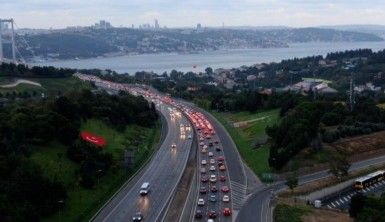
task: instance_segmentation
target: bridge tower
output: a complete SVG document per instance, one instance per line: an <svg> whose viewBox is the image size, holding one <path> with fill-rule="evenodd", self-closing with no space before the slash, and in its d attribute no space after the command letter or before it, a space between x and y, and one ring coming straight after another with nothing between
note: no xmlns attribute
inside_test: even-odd
<svg viewBox="0 0 385 222"><path fill-rule="evenodd" d="M17 62L16 59L16 52L15 39L14 24L14 20L12 19L0 19L0 62L3 61L4 61L3 44L3 29L5 29L5 24L10 24L11 28L11 32L10 33L11 37L12 55L12 60L15 64Z"/></svg>

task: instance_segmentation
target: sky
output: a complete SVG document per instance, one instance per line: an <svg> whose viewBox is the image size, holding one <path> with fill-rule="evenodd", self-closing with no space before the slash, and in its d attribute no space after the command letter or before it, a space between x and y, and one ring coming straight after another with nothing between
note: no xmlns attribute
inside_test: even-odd
<svg viewBox="0 0 385 222"><path fill-rule="evenodd" d="M374 24L385 25L385 0L0 0L0 18L14 18L18 28L64 28L68 26L88 26L102 19L109 21L115 26L129 26L147 23L154 24L154 19L158 19L161 26L174 27L192 27L201 22L202 26L222 26L222 22L226 26L278 26L305 27L329 25L362 24Z"/></svg>

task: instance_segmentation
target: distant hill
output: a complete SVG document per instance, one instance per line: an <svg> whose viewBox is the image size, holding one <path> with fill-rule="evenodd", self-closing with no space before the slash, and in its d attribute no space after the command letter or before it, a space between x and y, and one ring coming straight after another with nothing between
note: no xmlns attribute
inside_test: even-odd
<svg viewBox="0 0 385 222"><path fill-rule="evenodd" d="M133 53L141 54L146 53L163 53L168 52L187 53L223 49L288 47L290 43L314 42L379 41L384 41L377 34L321 28L305 28L265 27L245 29L243 27L238 29L234 28L220 29L222 28L207 28L199 30L191 29L172 29L150 30L122 28L115 28L104 30L99 29L85 28L81 30L54 30L49 33L37 34L27 34L17 38L18 48L24 58L31 58L37 56L46 59L64 59L85 58L101 56L111 53L120 53L122 54ZM9 48L6 52L10 54Z"/></svg>

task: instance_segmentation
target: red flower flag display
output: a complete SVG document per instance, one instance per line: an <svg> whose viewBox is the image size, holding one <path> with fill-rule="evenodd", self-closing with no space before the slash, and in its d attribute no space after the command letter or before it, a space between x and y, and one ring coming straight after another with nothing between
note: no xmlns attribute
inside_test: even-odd
<svg viewBox="0 0 385 222"><path fill-rule="evenodd" d="M106 142L104 138L100 136L92 134L92 133L86 131L82 131L84 132L81 132L81 138L86 141L91 143L99 147L101 147L105 146Z"/></svg>

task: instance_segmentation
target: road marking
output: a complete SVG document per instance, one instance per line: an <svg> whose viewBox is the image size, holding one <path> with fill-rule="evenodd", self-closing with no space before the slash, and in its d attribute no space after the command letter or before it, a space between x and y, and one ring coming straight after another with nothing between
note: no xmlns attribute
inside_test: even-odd
<svg viewBox="0 0 385 222"><path fill-rule="evenodd" d="M349 201L349 199L345 197L343 198L345 201Z"/></svg>
<svg viewBox="0 0 385 222"><path fill-rule="evenodd" d="M333 208L329 205L331 204L327 205L328 208Z"/></svg>
<svg viewBox="0 0 385 222"><path fill-rule="evenodd" d="M333 203L330 204L335 208L337 206Z"/></svg>

